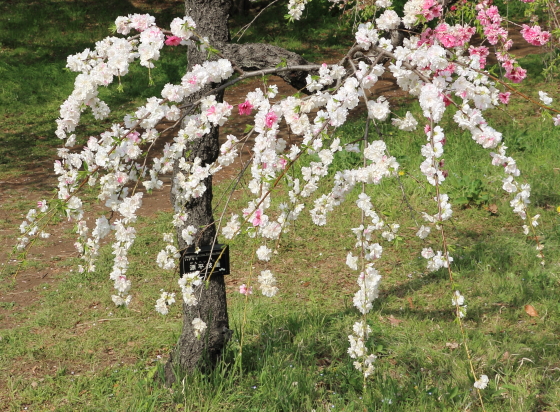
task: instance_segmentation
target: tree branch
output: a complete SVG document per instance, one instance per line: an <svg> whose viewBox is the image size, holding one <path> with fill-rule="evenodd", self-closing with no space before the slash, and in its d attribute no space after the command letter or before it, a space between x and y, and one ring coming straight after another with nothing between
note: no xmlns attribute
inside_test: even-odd
<svg viewBox="0 0 560 412"><path fill-rule="evenodd" d="M298 54L287 50L280 47L262 43L232 44L226 43L218 46L218 49L222 52L223 56L242 69L248 71L261 70L267 68L274 68L281 64L289 66L306 66L312 64ZM284 71L276 74L296 89L304 89L307 84L305 79L310 72L307 71L294 70L296 71Z"/></svg>

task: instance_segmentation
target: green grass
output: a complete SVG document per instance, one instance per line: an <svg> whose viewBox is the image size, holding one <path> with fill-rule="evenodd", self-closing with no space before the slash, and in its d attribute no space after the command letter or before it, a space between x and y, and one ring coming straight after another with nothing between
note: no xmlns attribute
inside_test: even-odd
<svg viewBox="0 0 560 412"><path fill-rule="evenodd" d="M383 277L381 292L368 319L373 331L369 345L379 357L367 391L347 354L348 336L359 313L351 306L357 277L343 262L356 241L349 228L360 225L360 216L353 204L359 194L357 190L330 216L327 228L314 227L306 213L281 240L279 253L269 264L253 263L252 281L260 271L269 268L279 277L280 294L271 300L255 293L246 307L237 287L249 281L251 269L246 262L255 242L243 235L231 242L232 274L227 277L230 320L234 335L217 369L209 374L194 373L172 388L164 388L158 375L181 331L180 305L173 306L168 317L158 316L153 307L161 289L176 291L176 275L158 270L152 258L162 246L161 232L169 230L170 215L164 212L140 219L138 237L130 253L133 300L130 309L115 308L110 299L113 284L107 279L112 259L110 246L104 246L97 273L88 277L75 273L76 259L60 258L56 282L37 283L33 290L39 301L25 306L11 293L13 272L7 272L0 287L1 309L12 327L0 330L0 410L72 411L312 411L450 411L479 409L469 376L462 336L454 318L450 295L458 288L466 297L468 312L464 325L476 373L486 373L492 381L483 394L487 411L556 411L560 404L559 305L560 215L560 131L517 97L506 111L488 115L489 123L504 133L504 139L532 190L531 212L543 215L537 233L542 236L547 264L543 268L535 256L534 241L522 234L521 221L510 211L509 196L501 190L502 171L492 165L488 152L476 145L468 134L456 130L449 115L441 122L447 136L445 160L451 176L442 186L455 204L453 219L444 227L454 259L454 285L445 271L426 273L424 260L418 256L422 246L442 247L433 233L424 245L414 235L423 210L434 212L433 191L418 170L420 146L426 142L422 132L404 133L385 123L379 127L390 151L400 161L404 175L367 188L378 212L389 222L401 223L399 243L391 245L384 241L385 253L376 265ZM63 72L65 55L87 47L103 34L116 15L140 11L125 2L45 2L4 4L0 16L2 88L0 96L2 122L1 176L20 174L37 162L50 162L58 142L52 135L57 108L71 88L73 75ZM33 191L14 188L3 192L2 209L10 214L0 222L2 242L12 241L20 217L46 189L35 182ZM336 50L322 31L298 46L297 39L315 35L304 26L296 35L276 38L284 26L270 24L264 31L247 31L246 41L274 40L316 57L313 45L324 40ZM144 90L145 72L137 71L122 95L106 96L118 108L133 94L152 95L152 90ZM155 74L160 85L179 76L183 61L172 54ZM359 117L336 132L343 141L353 141L364 134L363 117ZM557 99L555 87L536 76L524 89L534 97L537 90L546 90ZM392 98L393 105L401 114L410 109L420 121L419 107L408 98ZM361 161L357 156L337 154L333 167L339 170ZM242 183L234 195L231 211L244 207L249 197ZM538 55L521 61L535 76L542 68ZM26 271L38 271L53 263L38 258L30 261ZM306 18L318 16L326 3L318 3ZM239 355L244 313L246 317L242 359ZM540 315L531 318L525 311L525 305L532 305ZM66 36L55 26L71 20ZM335 17L323 12L326 26L333 25ZM325 181L318 192L326 193L333 181ZM226 183L216 188L216 200L226 189ZM92 24L84 35L75 30ZM287 192L281 185L277 195Z"/></svg>
<svg viewBox="0 0 560 412"><path fill-rule="evenodd" d="M243 33L243 28L253 20L257 13L245 13L234 17L231 27L232 40L237 42L240 37L242 43L259 43L263 42L273 44L288 49L301 55L308 60L320 62L331 56L338 56L345 52L344 45L353 41L351 18L343 17L338 9L331 8L332 4L325 0L319 0L308 3L300 21L290 24L282 17L287 14L287 2L279 2L266 9L254 24Z"/></svg>

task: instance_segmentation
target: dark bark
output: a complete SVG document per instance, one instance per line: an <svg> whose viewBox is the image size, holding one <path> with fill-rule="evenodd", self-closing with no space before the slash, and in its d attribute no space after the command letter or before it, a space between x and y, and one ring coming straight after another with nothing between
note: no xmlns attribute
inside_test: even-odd
<svg viewBox="0 0 560 412"><path fill-rule="evenodd" d="M196 306L190 307L183 304L183 327L181 336L165 367L165 381L169 385L176 381L176 373L192 372L196 368L204 370L213 368L223 351L225 345L230 336L224 277L214 275L194 292L199 301ZM197 33L202 36L207 36L211 44L221 50L223 55L244 70L258 69L274 67L283 62L289 65L309 64L301 56L278 47L264 44L247 44L243 45L229 44L228 18L232 0L185 0L186 14L192 17L197 25ZM212 245L217 234L212 213L212 178L205 180L206 191L200 198L194 199L185 206L189 216L184 226L192 225L201 229L196 240L198 246ZM207 135L192 144L188 149L190 153L188 160L201 159L203 164L208 164L216 160L219 153L218 128L216 127ZM298 88L305 87L306 72L286 72L281 75L287 82ZM193 47L188 49L188 71L196 64L202 64L208 57L206 52L200 52ZM196 338L192 324L194 318L201 318L207 325L206 335ZM193 102L217 85L210 85L188 99L186 103ZM178 228L178 242L180 249L187 247L181 237L182 228ZM217 101L223 101L223 92L216 95Z"/></svg>
<svg viewBox="0 0 560 412"><path fill-rule="evenodd" d="M198 299L198 305L190 307L183 303L183 329L177 345L165 367L165 379L168 386L176 380L176 373L190 372L197 368L205 369L213 367L219 357L230 334L227 309L225 284L223 276L214 275L195 290L195 295ZM210 43L226 43L229 39L228 21L231 0L185 0L186 14L192 17L196 23L198 33L209 38ZM206 191L200 198L194 199L187 204L188 218L184 226L192 225L200 229L196 240L198 247L212 244L216 234L216 230L212 213L212 177L205 181ZM198 156L205 165L216 160L219 153L218 128L213 128L210 133L203 138L196 141L187 149L190 153L188 160L192 161ZM189 46L188 55L188 71L196 64L202 64L207 58L207 54ZM201 318L207 325L206 333L198 339L195 335L192 323L194 318ZM189 102L195 101L204 93L212 89L210 85L188 99ZM181 250L187 246L181 236L182 228L178 228L178 243ZM216 96L218 101L223 101L223 93Z"/></svg>

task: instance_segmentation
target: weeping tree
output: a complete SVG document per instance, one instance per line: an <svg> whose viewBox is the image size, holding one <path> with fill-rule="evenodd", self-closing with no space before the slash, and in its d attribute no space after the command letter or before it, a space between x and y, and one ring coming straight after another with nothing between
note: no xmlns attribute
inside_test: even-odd
<svg viewBox="0 0 560 412"><path fill-rule="evenodd" d="M179 249L215 247L218 232L212 214L212 173L209 169L227 157L218 141L218 126L230 116L232 107L223 102L223 91L230 85L249 77L276 74L298 89L306 88L311 94L307 100L293 97L273 106L264 96L255 117L255 127L265 149L254 147L255 158L268 150L272 164L263 156L255 161L256 172L253 178L255 199L251 200L243 223L228 222L231 238L251 219L255 235L277 240L282 232L281 221L295 220L304 207L304 199L316 191L338 151L360 151L364 163L337 175L331 191L316 198L310 217L318 225L325 225L327 216L359 183L363 188L356 205L361 211L361 226L352 230L357 240L358 257L349 252L345 263L359 274L354 303L363 318L354 324L348 352L365 381L372 374L375 355L365 346L371 332L367 317L378 294L380 275L374 265L384 249L371 238L374 231L389 242L395 238L399 225L386 223L376 212L365 187L397 175L399 164L389 153L382 138L374 141L368 135L370 122L384 122L390 117L389 101L382 96L375 100L364 97L382 75L389 70L400 87L418 98L425 123L426 144L422 148L421 172L433 189L436 214L423 212L424 223L415 235L424 240L433 232L441 234L441 250L422 249L428 272L446 268L452 285L454 280L444 224L453 215L449 197L442 191L447 172L442 158L446 138L440 124L447 107L456 109L453 118L459 127L469 131L476 143L491 151L492 164L504 170L503 189L513 195L512 210L531 226L523 225L526 233L538 225L539 215L531 216L528 208L530 187L515 180L520 174L514 159L508 156L500 133L487 124L482 112L508 102L513 86L484 72L489 48L469 46L476 27L467 24L450 26L442 20L453 1L408 1L402 19L391 7L391 0L376 0L378 19L357 26L355 43L338 65L314 65L292 52L267 44L231 44L227 24L232 0L186 0L186 17L173 20L167 45L188 43L188 70L180 85L165 85L160 98L155 97L98 138L91 136L80 154L60 149L61 160L54 164L59 177L58 198L51 209L44 200L31 210L22 224L17 250L26 252L33 239L39 237L58 210L77 221L78 247L86 262L86 271L94 270L100 242L112 230L115 234L113 270L110 275L118 292L112 299L118 306L130 303L127 252L134 240L135 213L141 203L142 193L127 194L129 181L141 182L147 189L162 188L157 174L173 170L172 202L178 214L173 218ZM97 88L128 72L128 63L139 58L141 65L151 68L164 44L164 32L150 15L133 15L116 19L117 32L126 35L133 29L141 33L124 39L111 37L97 43L95 51L88 50L68 58L68 68L79 73L73 93L62 105L56 134L72 148L76 140L75 131L83 111L90 108L97 119L108 116L108 106L97 97ZM230 337L224 277L212 274L201 279L197 271L183 274L183 331L165 367L166 383L173 384L177 373L214 367ZM260 221L269 206L261 206L271 190L306 150L314 150L320 160L302 174L302 188L290 192L291 216L279 207L275 236L266 236ZM497 9L484 1L466 12L476 14L505 71L504 78L516 83L524 80L526 72L507 51L511 46ZM349 111L363 98L369 112L361 147L353 143L343 144L329 132L345 123ZM150 170L136 161L159 137L154 127L165 118L183 123L182 130ZM120 218L111 224L106 217L98 218L90 234L78 192L87 184L100 186L100 197ZM293 145L288 154L276 144L280 117L297 134L304 136L304 147ZM169 246L156 257L160 267L173 270L179 255L171 236L163 236ZM550 33L529 25L520 31L531 44L544 45L550 38ZM414 131L419 123L409 111L404 117L393 117L391 122L402 130ZM466 313L465 299L454 286L452 301L458 324ZM276 294L275 281L261 273L260 288L265 296ZM291 16L298 20L307 0L290 0L288 7ZM164 292L156 304L156 310L164 315L174 299ZM552 99L544 92L538 93L543 104L524 96L545 110L560 113L551 107ZM480 402L489 377L483 375L474 383ZM272 251L263 244L256 253L260 260L269 260ZM184 184L185 173L192 177L196 193ZM535 234L538 257L544 262L543 247ZM465 344L471 375L477 375ZM308 116L313 109L322 109L311 123ZM440 17L436 29L423 24ZM238 109L251 112L245 101ZM415 32L419 36L406 42L406 38ZM560 126L560 114L553 121ZM170 102L182 102L179 108Z"/></svg>

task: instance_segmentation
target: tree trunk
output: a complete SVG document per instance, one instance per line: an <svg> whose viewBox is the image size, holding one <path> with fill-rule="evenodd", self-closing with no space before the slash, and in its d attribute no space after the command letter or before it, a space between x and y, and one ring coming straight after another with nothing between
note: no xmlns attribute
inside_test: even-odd
<svg viewBox="0 0 560 412"><path fill-rule="evenodd" d="M183 329L177 345L165 367L165 379L168 386L175 381L177 372L191 372L196 368L207 369L213 367L221 354L230 333L228 320L225 283L222 275L212 275L209 280L196 288L195 295L198 299L198 304L194 306L183 305ZM197 33L203 37L207 36L211 44L224 43L229 40L228 20L231 0L185 0L185 13L193 18L197 26ZM212 244L216 233L212 211L212 177L205 180L206 191L202 196L189 202L186 206L188 217L185 226L192 225L203 232L197 235L197 246L204 246ZM197 157L201 159L203 165L211 163L217 159L219 153L218 128L216 127L207 135L195 141L187 150L191 152L187 160L192 161ZM207 54L189 46L188 53L188 71L196 64L202 64L207 58ZM199 339L195 336L192 322L194 318L201 318L208 326L205 332ZM191 101L197 100L201 94L211 90L212 86L208 86L187 99ZM186 245L181 236L182 227L177 229L179 249L184 249ZM223 101L223 92L215 97L219 101Z"/></svg>
<svg viewBox="0 0 560 412"><path fill-rule="evenodd" d="M176 373L192 372L196 367L207 371L215 366L231 333L229 329L225 285L223 275L212 275L209 280L195 290L198 301L198 305L190 307L183 304L183 327L181 336L165 367L165 381L169 385L176 381ZM274 67L283 62L289 65L304 65L309 63L300 56L279 47L265 44L229 44L228 18L232 0L185 0L186 14L195 20L197 33L203 37L208 37L210 44L218 48L225 57L244 70L255 70ZM212 214L212 178L205 180L206 191L200 198L194 199L185 206L189 216L183 227L192 225L198 228L204 228L202 234L197 234L197 246L207 246L213 243L216 231ZM204 165L215 161L219 153L218 126L207 135L193 143L187 150L190 150L189 161L199 157ZM305 87L307 72L297 71L279 74L285 81L297 88ZM201 52L189 46L188 55L188 71L196 64L202 64L207 58L206 52ZM196 338L192 324L193 318L200 318L207 324L206 335ZM202 94L211 90L213 86L208 86L193 96L189 96L188 101L196 101ZM181 236L182 228L178 228L178 243L181 250L187 246ZM216 95L216 101L223 102L223 92ZM172 203L175 203L172 193Z"/></svg>

